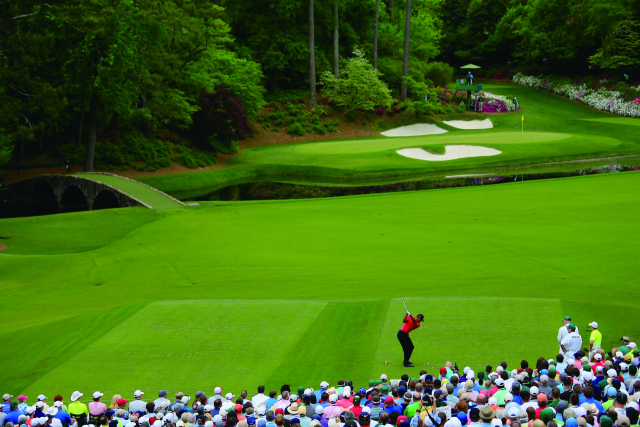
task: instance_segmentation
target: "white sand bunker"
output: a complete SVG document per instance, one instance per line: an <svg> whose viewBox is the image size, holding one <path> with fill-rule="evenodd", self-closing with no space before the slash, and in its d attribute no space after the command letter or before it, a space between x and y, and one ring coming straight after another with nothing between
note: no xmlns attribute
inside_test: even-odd
<svg viewBox="0 0 640 427"><path fill-rule="evenodd" d="M463 121L460 120L444 121L442 122L457 129L469 130L484 129L488 129L493 128L493 123L488 119L483 120Z"/></svg>
<svg viewBox="0 0 640 427"><path fill-rule="evenodd" d="M390 137L401 137L412 136L431 135L438 134L447 133L448 131L437 126L433 124L419 123L389 130L381 133L382 135Z"/></svg>
<svg viewBox="0 0 640 427"><path fill-rule="evenodd" d="M445 145L445 154L434 154L421 148L408 148L397 150L397 153L403 156L415 159L429 161L442 161L473 157L495 156L502 153L501 151L491 148L481 146L463 145Z"/></svg>

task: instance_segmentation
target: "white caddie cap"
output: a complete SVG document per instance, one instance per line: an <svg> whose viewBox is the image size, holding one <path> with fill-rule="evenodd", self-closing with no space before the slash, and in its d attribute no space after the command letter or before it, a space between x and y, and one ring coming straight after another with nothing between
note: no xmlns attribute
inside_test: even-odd
<svg viewBox="0 0 640 427"><path fill-rule="evenodd" d="M594 322L589 323L589 327L590 326L596 329L598 328L598 323L594 321Z"/></svg>
<svg viewBox="0 0 640 427"><path fill-rule="evenodd" d="M143 393L145 392L139 391L141 390L136 390L134 393L134 397L139 397L145 394Z"/></svg>
<svg viewBox="0 0 640 427"><path fill-rule="evenodd" d="M98 391L97 391L93 393L93 397L94 399L102 397L104 394Z"/></svg>
<svg viewBox="0 0 640 427"><path fill-rule="evenodd" d="M325 381L322 381L320 384L320 388L325 388L325 389L329 387L329 383Z"/></svg>

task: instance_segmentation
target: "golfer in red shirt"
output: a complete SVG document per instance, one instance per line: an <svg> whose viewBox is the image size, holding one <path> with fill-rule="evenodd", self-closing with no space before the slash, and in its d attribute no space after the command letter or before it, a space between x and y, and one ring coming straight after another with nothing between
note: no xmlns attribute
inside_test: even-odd
<svg viewBox="0 0 640 427"><path fill-rule="evenodd" d="M411 316L407 310L406 315L403 320L403 324L397 335L404 352L404 367L414 367L414 364L410 362L410 358L414 349L414 346L410 337L409 338L409 333L420 326L420 322L424 320L424 314L419 314L415 317Z"/></svg>

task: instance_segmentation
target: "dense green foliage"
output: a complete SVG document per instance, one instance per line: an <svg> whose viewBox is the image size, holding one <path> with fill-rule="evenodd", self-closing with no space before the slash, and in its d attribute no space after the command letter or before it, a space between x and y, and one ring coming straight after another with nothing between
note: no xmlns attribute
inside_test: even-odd
<svg viewBox="0 0 640 427"><path fill-rule="evenodd" d="M355 49L352 56L340 71L340 76L336 78L331 72L325 71L321 77L321 83L323 87L323 93L328 97L339 107L345 111L371 111L377 107L390 107L392 100L389 89L385 83L380 80L381 73L377 70L365 59L362 51Z"/></svg>
<svg viewBox="0 0 640 427"><path fill-rule="evenodd" d="M438 15L443 23L442 59L459 66L473 61L484 67L475 76L494 76L491 72L487 73L487 68L517 66L534 68L545 68L550 72L568 75L583 75L609 70L637 74L640 70L638 62L638 44L640 40L637 26L640 19L640 3L632 0L532 0L525 2L514 0L442 0Z"/></svg>

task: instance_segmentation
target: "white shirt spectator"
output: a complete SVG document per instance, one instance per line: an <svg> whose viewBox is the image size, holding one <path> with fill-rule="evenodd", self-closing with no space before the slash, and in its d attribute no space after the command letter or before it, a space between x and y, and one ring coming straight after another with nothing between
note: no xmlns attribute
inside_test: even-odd
<svg viewBox="0 0 640 427"><path fill-rule="evenodd" d="M147 413L146 406L146 402L140 399L135 399L129 403L129 412L132 413L139 411L141 411L146 414Z"/></svg>
<svg viewBox="0 0 640 427"><path fill-rule="evenodd" d="M261 404L265 402L269 398L263 393L259 393L254 396L251 399L252 404L254 408L256 408Z"/></svg>
<svg viewBox="0 0 640 427"><path fill-rule="evenodd" d="M529 401L531 402L523 403L521 406L521 410L527 411L526 410L527 408L532 407L535 409L538 409L538 403L533 401Z"/></svg>

